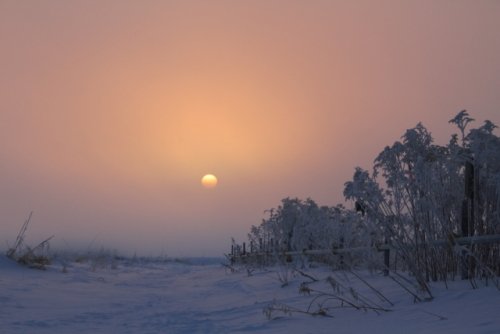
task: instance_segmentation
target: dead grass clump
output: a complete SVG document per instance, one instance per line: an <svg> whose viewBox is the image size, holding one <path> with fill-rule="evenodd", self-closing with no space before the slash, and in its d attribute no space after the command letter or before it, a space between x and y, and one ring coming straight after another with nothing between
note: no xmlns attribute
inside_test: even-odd
<svg viewBox="0 0 500 334"><path fill-rule="evenodd" d="M51 264L51 260L49 254L49 250L50 246L49 243L53 236L46 239L33 248L25 244L25 238L26 232L31 220L33 212L31 212L27 220L23 224L17 236L14 246L8 249L6 253L7 257L23 265L25 265L31 268L42 269L42 270L46 269L46 266Z"/></svg>

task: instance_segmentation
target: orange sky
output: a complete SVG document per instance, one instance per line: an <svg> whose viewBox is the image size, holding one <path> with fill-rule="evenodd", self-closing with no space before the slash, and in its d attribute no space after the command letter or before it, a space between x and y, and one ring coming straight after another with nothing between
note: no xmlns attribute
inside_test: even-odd
<svg viewBox="0 0 500 334"><path fill-rule="evenodd" d="M251 225L260 223L264 210L278 205L282 197L311 197L321 204L333 205L342 201L343 184L351 178L355 166L367 168L383 147L397 140L406 129L422 121L442 144L454 129L446 122L464 108L480 123L487 118L500 126L500 1L258 1L0 1L0 232L4 246L13 242L20 225L31 210L36 211L29 234L35 239L56 234L55 243L72 247L94 245L145 254L194 255L200 254L219 255L228 250L231 235L242 241ZM217 189L201 188L200 177L211 172L220 178Z"/></svg>

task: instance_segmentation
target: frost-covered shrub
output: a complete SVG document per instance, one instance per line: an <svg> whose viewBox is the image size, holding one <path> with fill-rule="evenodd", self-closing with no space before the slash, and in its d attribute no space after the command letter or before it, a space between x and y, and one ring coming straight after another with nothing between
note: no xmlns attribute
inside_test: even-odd
<svg viewBox="0 0 500 334"><path fill-rule="evenodd" d="M449 274L455 275L460 265L460 255L453 251L453 247L444 248L437 245L436 241L449 240L452 247L455 237L499 233L499 213L500 139L492 133L496 126L488 121L481 127L466 132L467 125L474 120L463 110L450 122L456 124L461 133L462 143L458 142L458 135L453 135L448 145L444 146L435 145L431 135L421 123L406 132L399 141L386 148L376 157L372 176L366 171L357 168L352 181L346 182L344 193L346 199L355 201L362 206L368 217L375 221L380 233L395 247L407 266L424 286L428 280L447 279ZM479 264L488 266L498 271L499 261L498 246L487 245L470 248L469 257L479 261L475 266L469 265L469 275L481 275Z"/></svg>
<svg viewBox="0 0 500 334"><path fill-rule="evenodd" d="M333 207L319 206L311 199L304 200L285 198L278 207L268 211L269 217L258 226L253 226L248 236L251 243L261 251L285 252L312 249L328 249L364 247L369 250L387 242L395 251L392 255L399 267L410 271L425 290L428 280L446 280L460 273L469 278L496 275L500 276L500 244L492 244L457 247L457 238L477 235L500 234L500 138L494 134L495 125L487 120L480 128L468 130L468 125L474 121L466 111L462 111L449 121L457 126L459 133L452 135L449 143L443 146L434 143L431 133L420 123L405 132L399 141L385 148L375 159L373 173L356 167L352 180L345 183L344 193L345 199L354 202L355 210L349 210L340 205ZM365 263L372 263L373 251L364 253ZM363 262L353 257L349 260L353 263Z"/></svg>
<svg viewBox="0 0 500 334"><path fill-rule="evenodd" d="M334 249L357 247L371 243L366 238L373 238L373 232L366 228L367 224L359 214L340 205L333 207L319 206L311 199L304 200L285 198L279 207L269 210L269 217L263 220L259 226L252 226L248 237L251 244L258 245L258 249L265 252L273 252L277 254L290 251L319 250L332 250L332 254L325 256L316 256L316 259L331 262ZM355 259L351 256L343 256L341 260L352 263Z"/></svg>

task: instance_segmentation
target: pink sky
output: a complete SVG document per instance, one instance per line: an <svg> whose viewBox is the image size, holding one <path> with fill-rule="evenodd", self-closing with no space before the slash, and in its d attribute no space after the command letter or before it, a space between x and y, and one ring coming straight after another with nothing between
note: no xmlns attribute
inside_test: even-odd
<svg viewBox="0 0 500 334"><path fill-rule="evenodd" d="M454 130L447 122L459 111L466 108L479 126L487 118L500 126L500 1L93 1L60 1L0 1L0 235L3 248L14 241L18 229L31 210L35 211L29 235L34 241L55 233L57 246L81 247L96 246L149 255L220 255L228 250L231 235L242 241L252 224L260 224L265 209L277 206L283 197L309 197L326 206L342 202L343 183L350 179L356 166L370 169L377 154L421 120L442 145ZM199 179L208 172L219 176L219 185L213 189L202 189Z"/></svg>

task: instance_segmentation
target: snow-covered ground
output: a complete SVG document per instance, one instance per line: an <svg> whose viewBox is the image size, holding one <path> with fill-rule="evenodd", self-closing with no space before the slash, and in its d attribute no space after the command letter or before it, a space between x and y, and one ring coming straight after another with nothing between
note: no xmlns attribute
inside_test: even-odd
<svg viewBox="0 0 500 334"><path fill-rule="evenodd" d="M72 262L65 265L56 264L43 271L24 268L0 255L0 333L227 333L405 333L500 333L500 292L491 286L473 290L467 282L451 282L447 290L442 283L432 285L435 298L432 302L414 303L413 297L392 280L375 273L360 272L363 278L395 305L391 305L360 280L348 273L333 273L324 267L307 270L307 274L322 280L307 285L310 289L332 293L334 288L324 279L330 276L330 281L358 294L391 311L378 313L347 308L332 308L339 304L334 299L326 300L326 295L311 304L316 292L309 294L299 294L300 283L312 280L282 266L264 270L255 270L249 275L245 269L233 274L218 261L167 262L123 260L103 266ZM315 312L321 302L333 317L315 316L294 312L290 315L273 310L270 321L263 311L271 305L304 311L311 305L310 311ZM281 283L287 280L289 284L283 287Z"/></svg>

